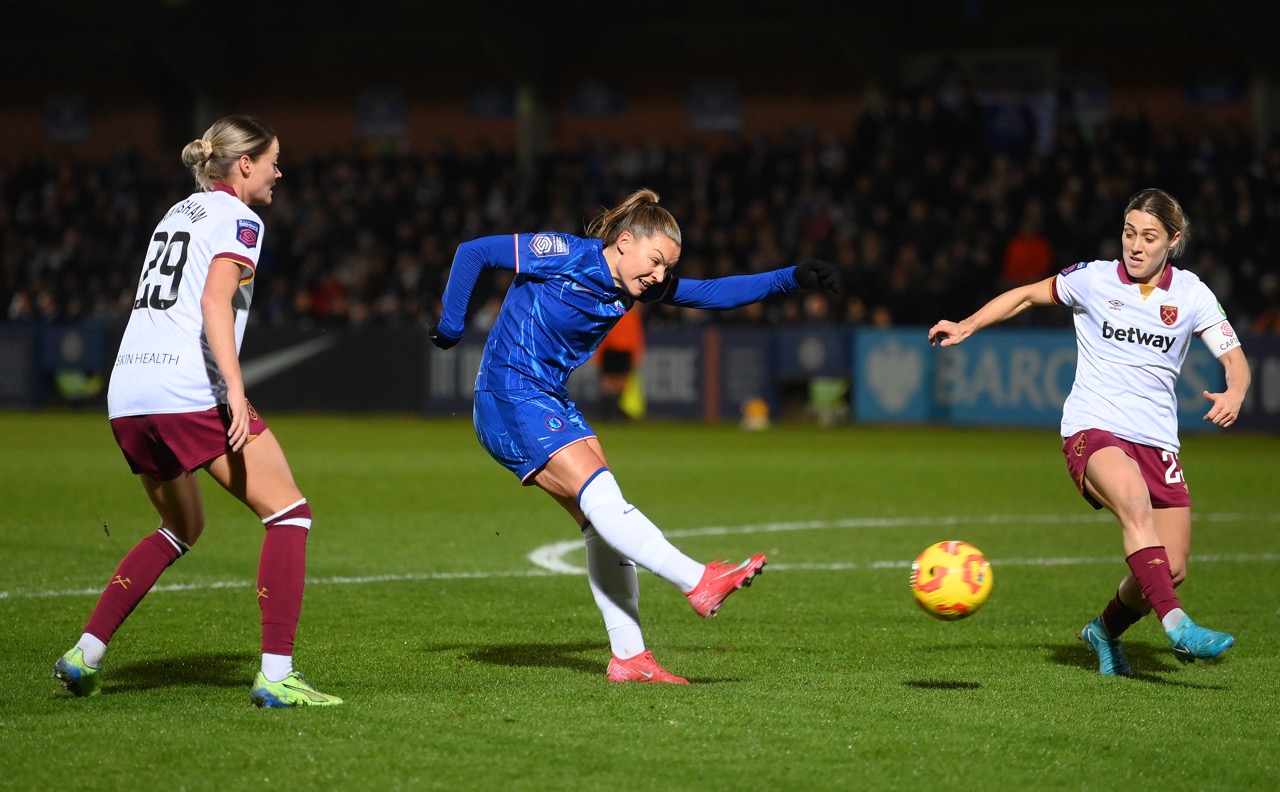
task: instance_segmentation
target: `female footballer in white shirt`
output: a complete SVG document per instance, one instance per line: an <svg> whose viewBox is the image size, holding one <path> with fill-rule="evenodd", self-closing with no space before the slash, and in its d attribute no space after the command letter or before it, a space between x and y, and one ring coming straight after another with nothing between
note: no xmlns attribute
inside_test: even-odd
<svg viewBox="0 0 1280 792"><path fill-rule="evenodd" d="M1119 642L1120 634L1154 608L1179 659L1216 658L1234 644L1233 636L1196 625L1183 611L1173 589L1185 579L1191 534L1190 498L1179 458L1175 386L1192 337L1198 337L1224 366L1226 387L1222 393L1203 392L1212 405L1203 418L1225 428L1236 422L1252 377L1239 340L1210 289L1193 274L1170 264L1186 248L1189 220L1176 199L1159 189L1138 192L1126 206L1122 236L1123 261L1096 261L1076 264L1047 279L1006 291L961 322L940 321L929 330L930 341L944 347L958 344L983 327L1009 319L1031 306L1057 304L1072 307L1079 353L1075 381L1064 405L1061 429L1068 468L1084 498L1096 508L1106 507L1120 520L1129 573L1101 615L1085 626L1079 636L1097 653L1103 675L1134 675Z"/></svg>
<svg viewBox="0 0 1280 792"><path fill-rule="evenodd" d="M253 704L270 707L340 704L342 699L317 692L292 668L292 651L303 595L306 544L312 516L277 439L247 401L238 356L246 325L263 233L261 218L248 207L269 204L278 178L279 141L269 126L250 116L229 116L219 120L181 153L200 190L171 207L150 237L133 308L110 379L107 407L114 436L160 517L160 527L136 545L116 568L77 644L55 663L54 676L75 696L93 696L101 691L101 662L112 636L169 565L187 552L204 530L204 513L197 471L201 469L258 515L265 527L256 592L262 615L262 667L250 692Z"/></svg>

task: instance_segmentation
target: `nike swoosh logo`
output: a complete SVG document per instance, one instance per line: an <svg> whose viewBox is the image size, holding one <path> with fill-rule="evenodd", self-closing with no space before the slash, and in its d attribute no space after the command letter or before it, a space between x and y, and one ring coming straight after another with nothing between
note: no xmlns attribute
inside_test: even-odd
<svg viewBox="0 0 1280 792"><path fill-rule="evenodd" d="M315 702L323 702L327 700L325 696L315 691L286 684L282 686L292 691L300 693L306 696L311 700Z"/></svg>
<svg viewBox="0 0 1280 792"><path fill-rule="evenodd" d="M628 514L635 510L637 508L632 505L631 505L627 507L629 508L624 509L623 514Z"/></svg>
<svg viewBox="0 0 1280 792"><path fill-rule="evenodd" d="M638 673L647 678L652 679L655 673L651 672L646 672L637 670L637 674Z"/></svg>
<svg viewBox="0 0 1280 792"><path fill-rule="evenodd" d="M280 373L320 354L337 344L340 339L331 336L327 336L298 344L256 357L241 363L242 376L246 390L272 378Z"/></svg>
<svg viewBox="0 0 1280 792"><path fill-rule="evenodd" d="M735 573L743 569L749 565L750 560L745 561L737 567L722 574L716 577L717 580L726 577Z"/></svg>

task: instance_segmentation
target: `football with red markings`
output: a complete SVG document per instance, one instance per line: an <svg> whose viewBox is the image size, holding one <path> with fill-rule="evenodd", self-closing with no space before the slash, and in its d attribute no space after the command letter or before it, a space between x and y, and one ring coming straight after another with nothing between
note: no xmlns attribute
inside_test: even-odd
<svg viewBox="0 0 1280 792"><path fill-rule="evenodd" d="M982 551L967 542L953 540L937 543L925 549L911 565L910 586L916 602L926 613L941 620L954 621L973 615L987 600L992 590L994 580L992 567Z"/></svg>

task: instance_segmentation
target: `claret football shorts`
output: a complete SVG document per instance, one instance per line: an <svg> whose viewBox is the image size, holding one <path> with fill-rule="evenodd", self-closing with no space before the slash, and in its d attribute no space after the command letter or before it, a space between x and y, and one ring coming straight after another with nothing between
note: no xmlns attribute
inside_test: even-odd
<svg viewBox="0 0 1280 792"><path fill-rule="evenodd" d="M1150 495L1153 508L1190 507L1191 500L1180 462L1176 454L1159 448L1137 444L1100 429L1086 429L1064 439L1063 450L1069 471L1083 497L1096 509L1102 509L1102 504L1089 494L1083 482L1089 457L1101 448L1118 447L1138 464Z"/></svg>
<svg viewBox="0 0 1280 792"><path fill-rule="evenodd" d="M147 475L159 481L169 481L185 473L199 469L210 461L231 451L227 435L231 417L225 404L208 410L188 413L158 414L120 417L111 420L112 431L133 473ZM267 425L250 404L250 442L268 429Z"/></svg>

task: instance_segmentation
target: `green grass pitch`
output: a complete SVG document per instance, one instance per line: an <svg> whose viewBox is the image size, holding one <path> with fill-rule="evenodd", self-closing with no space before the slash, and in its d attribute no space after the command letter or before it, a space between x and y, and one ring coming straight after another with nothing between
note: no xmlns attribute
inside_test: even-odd
<svg viewBox="0 0 1280 792"><path fill-rule="evenodd" d="M1280 508L1274 483L1280 440L1225 432L1187 437L1182 452L1198 516L1190 575L1179 596L1198 622L1237 635L1224 663L1180 666L1154 620L1142 621L1125 638L1137 679L1104 679L1076 633L1105 603L1125 571L1117 524L1087 507L1071 487L1053 431L779 427L761 433L721 426L652 423L598 427L624 492L686 552L699 560L767 552L769 569L712 620L698 620L675 589L642 571L642 609L648 645L667 668L694 681L689 687L606 684L607 641L583 574L552 570L584 565L576 528L545 494L523 487L480 450L468 421L389 417L268 415L315 513L296 665L321 689L346 698L339 708L260 712L247 697L258 662L258 612L252 591L262 528L248 511L205 479L208 530L192 552L170 569L117 635L107 656L104 695L87 700L70 699L50 677L53 661L75 641L116 562L158 522L115 447L105 417L82 414L0 414L0 670L0 789L594 789L615 790L796 789L1271 789L1280 775ZM932 620L915 608L906 583L910 559L931 542L955 538L973 542L993 561L995 592L979 614L954 624Z"/></svg>

